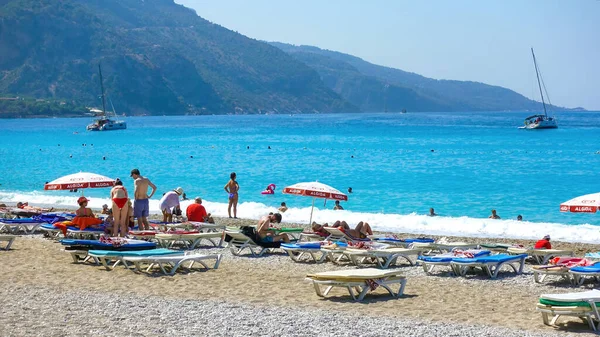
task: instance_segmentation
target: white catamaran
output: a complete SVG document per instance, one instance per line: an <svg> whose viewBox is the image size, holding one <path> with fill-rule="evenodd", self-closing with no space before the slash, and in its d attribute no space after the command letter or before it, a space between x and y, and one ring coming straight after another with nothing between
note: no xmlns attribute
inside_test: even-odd
<svg viewBox="0 0 600 337"><path fill-rule="evenodd" d="M546 109L542 87L543 79L541 82L540 79L541 75L540 74L533 48L531 48L539 89L544 111L543 115L540 114L527 117L525 120L525 125L519 128L524 129L532 130L537 129L553 129L558 128L557 122L554 117L548 117ZM549 99L547 92L546 91L546 95ZM544 84L544 91L546 90Z"/></svg>
<svg viewBox="0 0 600 337"><path fill-rule="evenodd" d="M89 110L96 113L96 118L93 123L92 123L87 126L87 130L92 131L102 131L119 130L126 129L127 125L125 121L122 120L110 119L106 111L105 97L105 93L103 85L103 79L101 70L101 66L99 64L99 72L101 85L102 95L102 104L103 108L102 111L94 109ZM113 114L116 119L116 114L113 107Z"/></svg>

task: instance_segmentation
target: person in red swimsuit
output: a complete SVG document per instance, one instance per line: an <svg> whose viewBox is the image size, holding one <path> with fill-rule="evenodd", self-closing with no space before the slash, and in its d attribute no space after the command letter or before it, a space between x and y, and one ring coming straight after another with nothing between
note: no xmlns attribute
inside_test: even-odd
<svg viewBox="0 0 600 337"><path fill-rule="evenodd" d="M545 235L542 240L537 241L534 247L536 249L552 249L552 247L550 241L550 237L549 235Z"/></svg>
<svg viewBox="0 0 600 337"><path fill-rule="evenodd" d="M127 235L128 225L129 200L127 191L123 185L122 180L116 179L115 186L111 189L110 196L112 200L112 212L114 220L114 224L112 228L112 236L114 237L119 236L124 237Z"/></svg>

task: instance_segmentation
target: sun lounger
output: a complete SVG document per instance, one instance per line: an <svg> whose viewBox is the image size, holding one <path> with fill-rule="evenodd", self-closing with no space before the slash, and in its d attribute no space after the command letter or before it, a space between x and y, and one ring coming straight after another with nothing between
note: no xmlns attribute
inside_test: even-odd
<svg viewBox="0 0 600 337"><path fill-rule="evenodd" d="M527 254L538 264L542 265L546 265L551 258L558 256L574 256L574 252L569 250L549 249L542 249L520 248L516 248L512 247L507 249L507 253L515 255L523 254Z"/></svg>
<svg viewBox="0 0 600 337"><path fill-rule="evenodd" d="M388 291L393 297L400 297L403 293L405 287L406 281L405 277L398 270L383 270L372 268L359 269L332 271L306 275L306 280L312 282L317 295L321 297L327 296L333 287L342 287L347 289L353 300L357 301L361 301L369 291L374 291L376 288L381 287ZM391 287L394 283L399 286L398 292L394 292ZM325 291L322 291L321 286L326 286Z"/></svg>
<svg viewBox="0 0 600 337"><path fill-rule="evenodd" d="M517 274L521 274L523 270L524 265L527 254L516 255L503 254L493 255L474 258L463 258L453 259L451 262L451 266L456 275L465 276L468 270L474 268L480 268L487 273L490 278L496 278L500 270L504 266L509 266Z"/></svg>
<svg viewBox="0 0 600 337"><path fill-rule="evenodd" d="M97 259L107 270L111 270L119 264L124 262L123 259L125 257L135 256L142 257L157 256L168 255L183 255L183 252L181 251L172 250L160 248L160 249L143 250L135 251L120 251L98 250L89 250L87 255ZM127 268L128 266L126 263L125 265Z"/></svg>
<svg viewBox="0 0 600 337"><path fill-rule="evenodd" d="M205 233L186 233L182 234L174 233L160 233L155 235L155 238L162 247L167 248L172 248L178 243L183 244L186 249L193 249L197 247L203 240L210 242L214 247L222 246L224 236L222 232L207 232Z"/></svg>
<svg viewBox="0 0 600 337"><path fill-rule="evenodd" d="M4 248L0 247L0 249L8 251L13 243L16 237L16 235L6 235L2 234L4 235L0 235L0 242L6 242L6 246Z"/></svg>
<svg viewBox="0 0 600 337"><path fill-rule="evenodd" d="M304 231L299 234L298 242L315 241L321 241L327 238L314 232L308 232Z"/></svg>
<svg viewBox="0 0 600 337"><path fill-rule="evenodd" d="M560 316L570 316L580 318L587 322L592 330L597 331L599 327L600 323L594 323L600 321L600 314L597 306L600 301L600 290L590 290L592 291L558 294L542 294L536 308L536 310L542 314L544 324L549 325L555 325ZM554 316L550 322L549 315Z"/></svg>
<svg viewBox="0 0 600 337"><path fill-rule="evenodd" d="M427 243L413 242L411 246L413 248L418 248L424 250L424 255L437 254L442 254L450 252L456 249L460 250L477 249L479 244L471 244L463 242L457 242L435 243Z"/></svg>
<svg viewBox="0 0 600 337"><path fill-rule="evenodd" d="M10 219L0 219L0 225L3 229L3 230L13 234L17 234L20 232L27 234L33 234L41 225L46 224L46 222L38 220L32 218Z"/></svg>
<svg viewBox="0 0 600 337"><path fill-rule="evenodd" d="M43 232L45 236L46 236L50 238L58 238L61 234L62 233L61 229L60 229L56 227L51 224L44 224L39 227L39 230Z"/></svg>
<svg viewBox="0 0 600 337"><path fill-rule="evenodd" d="M493 252L495 252L506 253L508 249L509 248L513 246L509 244L497 243L483 243L485 244L480 244L480 248L483 249L489 250Z"/></svg>
<svg viewBox="0 0 600 337"><path fill-rule="evenodd" d="M455 250L452 252L431 256L426 256L422 255L418 257L418 260L426 274L431 275L436 266L446 266L450 267L452 260L456 258L474 257L478 257L489 256L492 252L488 250L472 249L467 250Z"/></svg>
<svg viewBox="0 0 600 337"><path fill-rule="evenodd" d="M595 281L598 282L600 281L600 261L591 266L582 266L574 267L569 270L569 274L573 277L573 283L577 285L583 285L586 278L594 278Z"/></svg>
<svg viewBox="0 0 600 337"><path fill-rule="evenodd" d="M369 250L348 248L344 252L356 266L367 261L372 261L376 263L379 268L385 269L397 262L398 258L405 260L412 266L414 265L418 256L422 253L422 249L396 248L378 249L373 249ZM415 256L414 260L411 256Z"/></svg>
<svg viewBox="0 0 600 337"><path fill-rule="evenodd" d="M299 242L297 243L283 243L280 247L289 255L292 260L296 262L306 261L302 258L305 256L311 257L309 258L316 263L320 263L326 260L328 255L327 252L321 250L321 242Z"/></svg>
<svg viewBox="0 0 600 337"><path fill-rule="evenodd" d="M588 266L594 263L590 260L582 258L570 257L560 257L552 260L550 264L532 267L535 283L541 283L549 276L557 276L561 279L566 280L571 283L575 283L575 279L570 272L570 269L580 266Z"/></svg>
<svg viewBox="0 0 600 337"><path fill-rule="evenodd" d="M366 239L352 237L338 228L336 227L321 227L330 235L325 239L332 241L356 242L363 241L363 242L367 241L371 241L371 239L365 238Z"/></svg>
<svg viewBox="0 0 600 337"><path fill-rule="evenodd" d="M390 237L376 237L375 236L374 241L384 243L395 246L407 248L411 245L415 243L421 243L425 244L430 243L434 243L435 240L431 238L411 238L401 239Z"/></svg>
<svg viewBox="0 0 600 337"><path fill-rule="evenodd" d="M127 267L129 262L134 265L136 271L140 271L144 268L140 265L145 264L149 264L145 271L149 272L154 266L158 266L165 275L173 276L179 268L183 266L184 263L189 262L187 269L191 270L195 263L200 264L205 269L217 269L219 266L222 258L221 254L208 255L196 253L187 254L154 256L126 256L122 258L123 262ZM210 266L204 261L215 260L214 264Z"/></svg>
<svg viewBox="0 0 600 337"><path fill-rule="evenodd" d="M62 239L60 241L63 246L66 246L65 250L105 250L126 251L141 250L156 249L156 243L141 240L125 239L126 242L121 245L117 245L109 243L102 242L98 240L70 239Z"/></svg>
<svg viewBox="0 0 600 337"><path fill-rule="evenodd" d="M97 240L103 233L104 235L105 229L103 228L91 228L89 227L83 230L81 230L77 227L73 227L69 226L68 228L67 226L67 237L69 237L81 239L90 239Z"/></svg>
<svg viewBox="0 0 600 337"><path fill-rule="evenodd" d="M270 243L260 242L260 245L256 242L250 237L240 232L227 230L225 233L227 237L225 240L228 241L227 245L230 249L233 255L240 256L245 249L249 250L252 256L261 256L265 253L274 250L272 249L280 248L281 243Z"/></svg>

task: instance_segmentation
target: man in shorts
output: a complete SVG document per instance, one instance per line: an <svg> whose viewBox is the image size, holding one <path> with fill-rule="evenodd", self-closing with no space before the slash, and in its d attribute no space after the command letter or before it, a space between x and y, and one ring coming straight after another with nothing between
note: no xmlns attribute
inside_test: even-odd
<svg viewBox="0 0 600 337"><path fill-rule="evenodd" d="M140 176L140 171L136 168L131 171L131 176L134 180L134 215L138 220L139 230L149 230L150 226L147 218L149 214L149 199L153 196L156 191L156 187L148 178ZM151 194L148 194L148 187L152 188Z"/></svg>
<svg viewBox="0 0 600 337"><path fill-rule="evenodd" d="M282 242L289 243L290 241L289 236L285 233L278 235L276 234L277 230L271 227L273 223L280 223L282 219L281 213L276 213L265 216L259 220L257 227L257 234L262 242L270 243L275 242Z"/></svg>

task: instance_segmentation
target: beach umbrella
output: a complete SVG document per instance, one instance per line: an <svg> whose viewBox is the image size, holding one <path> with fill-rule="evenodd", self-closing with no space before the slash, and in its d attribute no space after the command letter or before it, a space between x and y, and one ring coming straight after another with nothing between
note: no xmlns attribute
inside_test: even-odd
<svg viewBox="0 0 600 337"><path fill-rule="evenodd" d="M347 195L336 189L328 185L318 182L302 182L284 188L283 193L286 194L298 195L311 197L313 198L310 219L308 224L312 223L312 219L314 207L315 202L316 198L329 199L347 201L348 199Z"/></svg>
<svg viewBox="0 0 600 337"><path fill-rule="evenodd" d="M596 213L600 208L600 193L594 193L577 197L568 201L561 203L560 208L561 213L562 212L587 213Z"/></svg>
<svg viewBox="0 0 600 337"><path fill-rule="evenodd" d="M105 176L93 173L85 172L80 172L78 173L72 174L61 177L44 185L44 190L67 190L91 188L101 188L114 186L116 180Z"/></svg>

